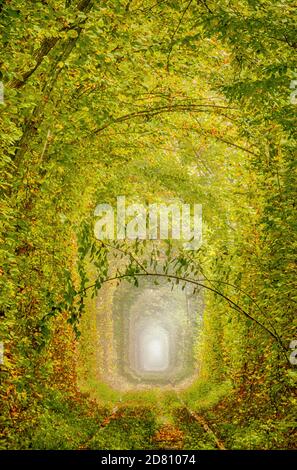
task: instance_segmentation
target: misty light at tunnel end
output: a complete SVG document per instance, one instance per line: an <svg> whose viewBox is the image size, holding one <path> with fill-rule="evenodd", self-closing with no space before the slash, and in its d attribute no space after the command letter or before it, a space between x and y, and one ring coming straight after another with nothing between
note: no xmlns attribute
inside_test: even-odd
<svg viewBox="0 0 297 470"><path fill-rule="evenodd" d="M165 329L155 326L154 328L148 329L143 330L140 336L140 349L139 353L140 357L140 369L146 372L161 372L167 370L169 366L169 348L168 333Z"/></svg>
<svg viewBox="0 0 297 470"><path fill-rule="evenodd" d="M140 280L137 286L131 284L127 281L117 287L113 298L113 316L116 351L116 383L120 382L123 387L137 387L182 386L195 378L199 370L199 365L195 358L195 347L201 336L197 333L201 331L203 308L203 297L200 292L194 292L190 286L172 285L162 278L156 285L153 279L147 278ZM106 379L112 384L112 376Z"/></svg>

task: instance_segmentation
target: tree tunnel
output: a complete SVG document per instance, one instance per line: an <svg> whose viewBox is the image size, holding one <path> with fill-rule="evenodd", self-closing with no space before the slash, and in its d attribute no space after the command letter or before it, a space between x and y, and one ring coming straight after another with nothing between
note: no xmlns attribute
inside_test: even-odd
<svg viewBox="0 0 297 470"><path fill-rule="evenodd" d="M192 286L173 286L162 280L157 285L153 279L146 279L141 281L138 287L124 281L115 291L113 302L113 314L114 336L116 348L117 373L132 386L136 384L161 385L178 384L194 375L197 371L197 363L195 357L195 343L201 329L202 321L203 301L201 292L193 294Z"/></svg>

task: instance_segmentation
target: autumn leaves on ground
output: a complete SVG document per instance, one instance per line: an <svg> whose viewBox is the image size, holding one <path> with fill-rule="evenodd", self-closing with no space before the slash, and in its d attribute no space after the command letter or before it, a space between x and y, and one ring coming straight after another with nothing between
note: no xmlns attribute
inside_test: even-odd
<svg viewBox="0 0 297 470"><path fill-rule="evenodd" d="M296 338L296 84L296 6L293 0L203 0L114 0L99 2L88 0L0 0L1 50L0 136L1 158L0 342L3 347L0 364L0 449L291 449L296 447L296 355L292 346ZM169 285L192 285L204 301L196 316L204 320L193 332L192 358L195 375L184 388L177 383L159 386L127 386L119 375L116 343L119 333L114 314L114 300L122 278L137 288L141 276L159 281L160 272ZM117 197L125 195L127 204L202 204L203 213L203 242L199 250L186 250L179 240L98 240L94 237L95 209L98 204L116 205Z"/></svg>

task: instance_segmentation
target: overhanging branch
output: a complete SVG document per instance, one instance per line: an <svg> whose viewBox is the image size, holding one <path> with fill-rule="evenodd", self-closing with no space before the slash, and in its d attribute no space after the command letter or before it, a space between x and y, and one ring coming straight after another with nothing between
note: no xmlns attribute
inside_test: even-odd
<svg viewBox="0 0 297 470"><path fill-rule="evenodd" d="M229 306L256 324L267 333L279 344L284 355L288 361L286 354L285 355L286 350L283 345L280 338L275 333L265 326L262 322L258 320L247 312L239 305L231 299L221 292L214 288L206 285L201 282L194 279L184 277L171 274L157 273L151 272L145 271L147 272L129 274L125 273L108 278L101 281L102 284L108 282L119 280L127 278L146 277L160 277L173 280L185 282L205 289L219 296L227 302L228 302ZM77 296L84 294L88 290L92 288L96 287L96 283L85 288L81 291L77 293Z"/></svg>

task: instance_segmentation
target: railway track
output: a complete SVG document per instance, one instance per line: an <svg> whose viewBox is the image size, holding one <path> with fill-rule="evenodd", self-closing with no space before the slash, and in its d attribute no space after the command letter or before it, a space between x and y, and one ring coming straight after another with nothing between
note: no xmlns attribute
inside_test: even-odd
<svg viewBox="0 0 297 470"><path fill-rule="evenodd" d="M212 448L220 450L226 450L224 443L216 434L205 418L205 417L190 409L177 391L173 389L175 400L179 403L181 415L178 420L166 402L164 394L164 399L156 400L155 407L151 406L154 411L157 425L155 431L150 437L149 448L156 449L183 450L186 440L190 444L187 438L195 422L197 428L202 430L200 432L200 442L193 442L193 450L200 450L201 440L208 444ZM94 433L90 436L88 440L81 445L80 449L87 449L94 448L94 437L96 440L101 432L108 433L109 426L118 421L119 427L123 426L123 445L125 445L125 436L130 426L130 433L134 433L133 418L131 423L131 410L136 409L148 409L148 403L144 400L139 399L134 401L129 400L125 401L125 397L121 397L114 405L109 414L106 415ZM113 426L111 426L110 433L112 438ZM125 423L126 416L130 424ZM185 416L189 416L186 420Z"/></svg>
<svg viewBox="0 0 297 470"><path fill-rule="evenodd" d="M205 433L211 435L216 445L217 449L222 450L226 450L226 448L222 440L218 437L202 415L200 415L196 412L190 409L184 401L175 390L176 397L177 399L181 404L190 416L204 429Z"/></svg>
<svg viewBox="0 0 297 470"><path fill-rule="evenodd" d="M89 437L87 441L80 445L79 449L82 450L87 450L89 449L89 445L93 439L98 433L99 432L109 425L112 420L112 419L116 419L116 415L122 402L122 398L120 398L116 403L109 414L106 416L104 418L94 433Z"/></svg>

